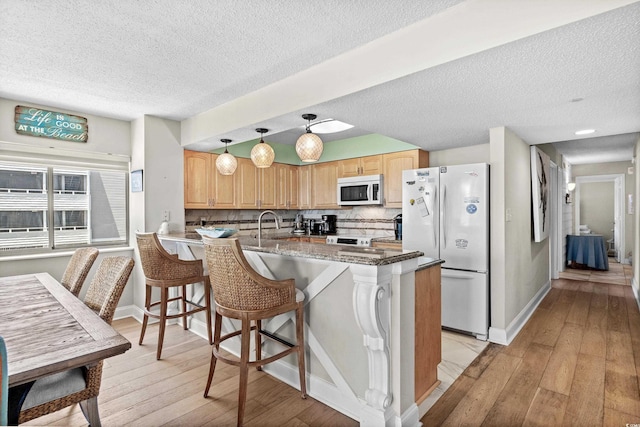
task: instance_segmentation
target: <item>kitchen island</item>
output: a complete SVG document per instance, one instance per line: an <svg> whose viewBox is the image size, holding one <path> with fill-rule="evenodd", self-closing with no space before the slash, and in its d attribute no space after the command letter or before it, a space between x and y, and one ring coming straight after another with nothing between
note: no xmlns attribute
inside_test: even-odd
<svg viewBox="0 0 640 427"><path fill-rule="evenodd" d="M254 237L239 237L240 242L249 263L263 276L276 280L294 278L297 287L305 293L305 325L307 381L309 395L368 426L420 426L418 404L438 385L437 366L440 361L440 260L435 260L417 269L421 252L322 244L263 238L260 246ZM189 233L158 236L166 249L184 259L204 259L204 247L198 234ZM298 384L295 356L265 366L264 370L297 388ZM294 337L293 313L272 318L264 327L272 333L288 338ZM239 340L224 348L235 354L239 354ZM231 323L223 323L223 333L234 328ZM266 343L263 352L267 354L275 350ZM196 319L195 323L201 322L204 332L204 321Z"/></svg>

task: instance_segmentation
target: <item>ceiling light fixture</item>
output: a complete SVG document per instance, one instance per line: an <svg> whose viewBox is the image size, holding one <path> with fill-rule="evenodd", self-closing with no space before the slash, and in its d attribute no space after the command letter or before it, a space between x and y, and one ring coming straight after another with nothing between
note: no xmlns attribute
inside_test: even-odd
<svg viewBox="0 0 640 427"><path fill-rule="evenodd" d="M261 135L259 143L254 146L251 151L251 159L255 166L259 168L265 168L270 167L274 160L275 154L273 148L269 145L264 142L263 137L264 133L268 132L268 129L262 128L257 128L255 132L259 132Z"/></svg>
<svg viewBox="0 0 640 427"><path fill-rule="evenodd" d="M216 161L216 167L219 173L223 175L232 175L235 171L237 167L237 159L233 155L228 152L227 145L233 140L227 139L219 140L225 144L225 150L223 154L219 155Z"/></svg>
<svg viewBox="0 0 640 427"><path fill-rule="evenodd" d="M303 114L302 118L309 121L306 128L306 132L298 138L295 147L297 153L302 162L313 162L318 161L322 154L323 150L323 143L320 137L311 132L310 127L311 126L310 121L316 119L316 114Z"/></svg>
<svg viewBox="0 0 640 427"><path fill-rule="evenodd" d="M575 132L575 135L584 135L591 134L595 132L595 129L583 129L585 130L580 130Z"/></svg>
<svg viewBox="0 0 640 427"><path fill-rule="evenodd" d="M353 128L354 126L344 122L337 120L329 118L330 119L322 120L310 125L309 127L314 133L319 134L327 134L341 132Z"/></svg>

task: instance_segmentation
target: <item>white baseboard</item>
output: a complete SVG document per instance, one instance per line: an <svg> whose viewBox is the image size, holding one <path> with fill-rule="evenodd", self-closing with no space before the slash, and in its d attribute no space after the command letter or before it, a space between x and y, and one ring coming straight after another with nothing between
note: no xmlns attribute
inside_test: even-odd
<svg viewBox="0 0 640 427"><path fill-rule="evenodd" d="M524 326L540 303L551 289L551 284L549 280L543 286L507 327L506 329L490 327L489 332L489 341L495 343L505 345L509 345Z"/></svg>

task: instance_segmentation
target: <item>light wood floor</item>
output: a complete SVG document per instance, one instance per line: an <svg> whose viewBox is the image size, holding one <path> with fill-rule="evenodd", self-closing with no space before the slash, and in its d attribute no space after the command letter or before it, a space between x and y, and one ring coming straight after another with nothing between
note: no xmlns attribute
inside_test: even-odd
<svg viewBox="0 0 640 427"><path fill-rule="evenodd" d="M632 270L632 266L628 264L621 264L616 262L614 258L609 258L609 271L604 271L585 269L567 268L564 272L560 273L560 278L603 283L607 283L625 285L631 285L631 280L633 275Z"/></svg>
<svg viewBox="0 0 640 427"><path fill-rule="evenodd" d="M564 279L553 280L552 288L521 332L509 346L490 344L441 397L422 419L425 426L455 425L524 426L624 426L630 423L640 423L640 397L638 377L640 370L640 314L630 286Z"/></svg>
<svg viewBox="0 0 640 427"><path fill-rule="evenodd" d="M162 361L155 360L158 325L150 325L145 336L145 343L142 347L137 344L141 325L132 318L113 321L113 326L132 343L132 349L121 355L106 360L99 400L99 409L103 426L236 426L239 375L236 367L218 362L209 397L205 399L203 395L209 369L210 347L206 341L176 325L169 326L165 335ZM247 402L244 426L357 426L357 422L311 398L301 399L299 391L262 372L250 370ZM77 405L70 407L22 425L46 425L87 426L86 422Z"/></svg>

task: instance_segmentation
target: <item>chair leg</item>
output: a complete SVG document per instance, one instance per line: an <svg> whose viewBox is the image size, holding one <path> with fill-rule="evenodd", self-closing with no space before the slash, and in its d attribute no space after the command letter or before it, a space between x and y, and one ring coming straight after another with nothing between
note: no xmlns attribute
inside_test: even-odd
<svg viewBox="0 0 640 427"><path fill-rule="evenodd" d="M205 311L207 320L207 324L209 343L211 345L213 344L212 333L212 322L211 315L212 317L211 302L211 288L210 283L207 279L204 283L205 289L204 295L205 297L205 305L206 309Z"/></svg>
<svg viewBox="0 0 640 427"><path fill-rule="evenodd" d="M140 338L139 341L139 345L141 345L143 341L146 330L146 329L148 322L148 315L144 313ZM145 285L145 307L148 312L151 301L151 287L147 285Z"/></svg>
<svg viewBox="0 0 640 427"><path fill-rule="evenodd" d="M186 304L187 292L186 294L187 289L186 285L182 285L182 313L186 313L187 311L187 302ZM183 329L186 330L188 329L187 315L183 316Z"/></svg>
<svg viewBox="0 0 640 427"><path fill-rule="evenodd" d="M298 354L298 362L300 382L300 389L302 398L305 399L307 397L306 388L305 354L304 335L304 324L303 307L301 303L296 310L296 343L298 347L297 356Z"/></svg>
<svg viewBox="0 0 640 427"><path fill-rule="evenodd" d="M216 351L219 351L220 338L221 334L221 330L222 316L216 312L215 315L215 323L214 344ZM207 397L208 395L215 369L217 359L214 354L212 350L208 380L205 388L204 397Z"/></svg>
<svg viewBox="0 0 640 427"><path fill-rule="evenodd" d="M101 423L99 415L97 397L98 396L79 402L80 407L86 419L91 427L101 427Z"/></svg>
<svg viewBox="0 0 640 427"><path fill-rule="evenodd" d="M239 388L237 425L242 427L247 393L248 379L248 365L250 353L250 335L251 329L249 320L243 317L242 322L241 345L240 375Z"/></svg>
<svg viewBox="0 0 640 427"><path fill-rule="evenodd" d="M157 352L157 360L160 360L161 356L162 349L165 330L166 325L166 321L168 301L168 288L164 287L161 290L161 297L159 327L159 332Z"/></svg>
<svg viewBox="0 0 640 427"><path fill-rule="evenodd" d="M260 331L261 329L261 319L259 319L255 321L255 341L256 361L262 360L261 359L261 341L262 343ZM258 371L262 371L262 366L259 365L255 367Z"/></svg>

